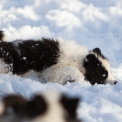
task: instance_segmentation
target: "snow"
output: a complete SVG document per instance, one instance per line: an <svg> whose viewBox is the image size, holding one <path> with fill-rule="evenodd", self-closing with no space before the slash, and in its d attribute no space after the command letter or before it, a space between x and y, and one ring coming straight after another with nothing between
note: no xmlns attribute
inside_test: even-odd
<svg viewBox="0 0 122 122"><path fill-rule="evenodd" d="M111 71L114 76L118 82L116 85L97 85L91 86L88 82L74 83L68 83L63 86L59 84L53 83L48 83L44 84L39 82L43 82L42 80L35 77L22 78L18 76L14 76L10 74L0 74L0 96L7 94L13 93L17 93L22 95L28 98L35 93L50 89L56 89L66 93L70 96L77 96L81 99L80 104L78 110L78 116L83 119L83 122L121 122L122 118L122 0L108 0L104 2L101 0L64 0L59 1L55 0L31 0L21 1L12 0L11 2L8 0L1 0L0 7L0 27L5 31L7 38L11 41L15 39L26 39L31 38L38 39L42 37L46 37L57 38L61 37L67 40L75 40L79 44L86 46L90 50L98 46L110 61L111 65ZM27 57L23 57L24 61Z"/></svg>

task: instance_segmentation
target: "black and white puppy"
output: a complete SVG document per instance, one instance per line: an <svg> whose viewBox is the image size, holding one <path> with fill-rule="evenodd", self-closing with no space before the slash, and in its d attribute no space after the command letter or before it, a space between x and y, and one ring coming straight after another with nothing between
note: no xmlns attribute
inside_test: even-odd
<svg viewBox="0 0 122 122"><path fill-rule="evenodd" d="M77 118L77 109L79 101L79 99L75 97L75 98L68 97L68 96L59 92L55 91L47 91L42 94L38 95L34 95L34 97L29 100L28 100L23 97L19 95L10 95L3 97L1 101L0 102L0 121L3 122L80 122L82 121Z"/></svg>
<svg viewBox="0 0 122 122"><path fill-rule="evenodd" d="M2 31L0 31L0 40L1 38L0 47L0 73L7 73L11 72L15 74L23 76L27 76L31 73L35 74L34 73L34 72L46 82L49 81L64 84L69 81L69 82L78 81L89 81L93 86L95 83L102 84L116 84L115 78L114 78L110 72L110 64L106 57L102 54L100 49L98 48L93 49L92 51L88 51L85 47L78 45L73 41L64 41L63 39L55 40L47 38L43 38L39 40L18 40L11 42L3 42L3 39L4 35Z"/></svg>

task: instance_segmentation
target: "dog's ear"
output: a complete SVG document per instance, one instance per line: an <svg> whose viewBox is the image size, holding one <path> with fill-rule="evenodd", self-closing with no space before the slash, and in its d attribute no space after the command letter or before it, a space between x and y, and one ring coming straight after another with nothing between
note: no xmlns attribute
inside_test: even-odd
<svg viewBox="0 0 122 122"><path fill-rule="evenodd" d="M93 53L94 51L97 55L101 55L101 50L99 48L95 48L94 50L93 48Z"/></svg>
<svg viewBox="0 0 122 122"><path fill-rule="evenodd" d="M39 115L42 115L45 111L46 113L47 108L47 104L44 98L42 98L44 97L40 95L36 95L33 99L28 102L25 112L27 113L25 113L28 117L32 118L35 117Z"/></svg>
<svg viewBox="0 0 122 122"><path fill-rule="evenodd" d="M6 109L10 107L13 111L14 110L15 113L20 113L23 109L25 105L27 102L27 100L23 97L19 95L16 95L12 94L14 95L9 95L4 97L3 100L5 106L5 110Z"/></svg>
<svg viewBox="0 0 122 122"><path fill-rule="evenodd" d="M68 98L67 96L63 95L62 94L61 100L62 101L60 101L66 111L68 112L69 116L74 117L76 117L76 111L79 103L79 99L77 98Z"/></svg>

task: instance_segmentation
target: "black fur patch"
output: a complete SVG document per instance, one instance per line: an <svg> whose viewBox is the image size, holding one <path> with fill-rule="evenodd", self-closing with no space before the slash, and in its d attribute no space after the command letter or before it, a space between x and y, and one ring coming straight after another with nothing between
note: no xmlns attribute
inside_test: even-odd
<svg viewBox="0 0 122 122"><path fill-rule="evenodd" d="M12 108L16 114L19 114L23 112L23 110L25 107L27 103L27 100L21 96L19 95L11 95L4 97L3 100L5 106L5 110L9 108Z"/></svg>
<svg viewBox="0 0 122 122"><path fill-rule="evenodd" d="M38 95L36 96L31 100L27 100L21 96L19 95L11 95L4 97L3 100L5 107L5 113L7 109L10 108L11 108L18 117L23 118L30 118L28 119L34 118L39 115L41 115L45 113L47 109L47 104L43 97Z"/></svg>
<svg viewBox="0 0 122 122"><path fill-rule="evenodd" d="M77 112L76 111L78 106L79 100L78 98L68 98L67 96L63 95L62 96L60 101L64 108L67 112L67 113L69 113L64 116L67 122L81 122L81 121L77 119L77 115L76 114Z"/></svg>
<svg viewBox="0 0 122 122"><path fill-rule="evenodd" d="M36 96L31 100L28 102L26 108L25 108L24 112L26 116L26 117L33 118L39 115L41 115L45 113L48 108L48 106L45 100L42 96L38 95Z"/></svg>
<svg viewBox="0 0 122 122"><path fill-rule="evenodd" d="M95 83L101 84L104 84L106 79L108 76L108 72L102 65L102 63L98 60L99 59L94 56L96 55L90 54L86 56L86 60L85 58L84 61L83 66L84 66L86 71L85 76L85 80L89 81L93 86Z"/></svg>
<svg viewBox="0 0 122 122"><path fill-rule="evenodd" d="M11 69L13 73L13 74L17 74L20 75L25 73L29 71L30 70L34 70L38 72L57 63L57 60L60 54L59 45L60 44L52 39L41 38L43 39L39 40L21 40L17 40L13 42L1 42L0 45L0 58L2 58L5 62L5 63L9 65L9 64L13 64Z"/></svg>

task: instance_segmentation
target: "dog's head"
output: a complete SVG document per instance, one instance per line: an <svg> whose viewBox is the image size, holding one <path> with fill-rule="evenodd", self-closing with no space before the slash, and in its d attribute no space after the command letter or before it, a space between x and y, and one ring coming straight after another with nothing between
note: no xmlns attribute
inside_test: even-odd
<svg viewBox="0 0 122 122"><path fill-rule="evenodd" d="M95 49L92 50L94 51L90 51L88 55L86 57L83 62L83 66L85 67L85 74L84 72L85 80L89 81L93 86L95 83L102 84L108 84L106 83L112 84L116 84L117 82L110 72L110 64L106 57L102 54L100 49L99 48L95 48Z"/></svg>
<svg viewBox="0 0 122 122"><path fill-rule="evenodd" d="M16 120L14 119L19 120L19 122L25 121L32 122L81 122L77 117L77 113L76 111L78 106L79 100L78 98L71 98L66 95L61 93L57 91L47 91L42 94L36 95L30 100L28 100L19 95L10 95L3 97L3 98L0 102L0 121L5 122L10 122Z"/></svg>

